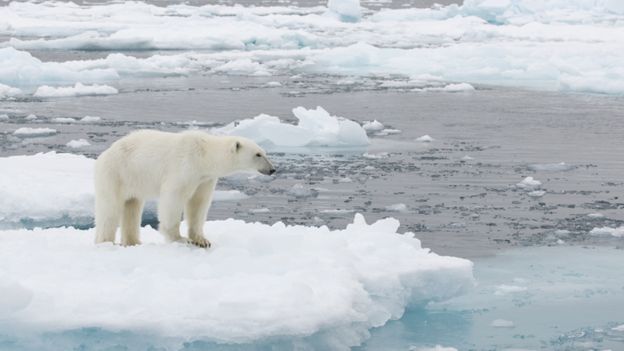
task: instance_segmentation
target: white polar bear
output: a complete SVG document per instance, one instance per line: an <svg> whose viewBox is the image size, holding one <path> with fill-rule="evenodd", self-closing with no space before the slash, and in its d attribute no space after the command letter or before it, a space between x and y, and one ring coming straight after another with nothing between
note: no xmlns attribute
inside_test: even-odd
<svg viewBox="0 0 624 351"><path fill-rule="evenodd" d="M218 178L240 171L256 171L269 175L276 171L267 157L265 151L252 141L243 137L215 136L199 131L190 131L179 133L171 133L149 130L135 131L115 142L99 156L95 164L95 205L96 243L114 242L117 229L121 221L121 245L140 245L139 230L144 201L151 198L159 198L158 210L159 230L169 241L189 242L200 247L209 247L211 243L203 237L203 226ZM181 236L179 228L183 211L188 225L188 239Z"/></svg>

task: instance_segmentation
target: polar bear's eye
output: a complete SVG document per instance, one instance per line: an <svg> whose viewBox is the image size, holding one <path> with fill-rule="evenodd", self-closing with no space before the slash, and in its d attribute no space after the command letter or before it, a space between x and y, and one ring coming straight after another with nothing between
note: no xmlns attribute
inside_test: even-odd
<svg viewBox="0 0 624 351"><path fill-rule="evenodd" d="M258 154L257 152L256 157L262 157L262 156L259 152Z"/></svg>

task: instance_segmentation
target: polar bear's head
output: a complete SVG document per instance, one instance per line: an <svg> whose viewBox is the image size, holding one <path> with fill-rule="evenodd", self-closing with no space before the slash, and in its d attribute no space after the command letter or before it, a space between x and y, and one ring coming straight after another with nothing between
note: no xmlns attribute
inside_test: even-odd
<svg viewBox="0 0 624 351"><path fill-rule="evenodd" d="M266 175L272 175L276 171L273 165L268 159L264 150L254 142L249 139L241 137L235 137L232 142L231 151L233 154L233 162L237 170L244 171L257 171Z"/></svg>

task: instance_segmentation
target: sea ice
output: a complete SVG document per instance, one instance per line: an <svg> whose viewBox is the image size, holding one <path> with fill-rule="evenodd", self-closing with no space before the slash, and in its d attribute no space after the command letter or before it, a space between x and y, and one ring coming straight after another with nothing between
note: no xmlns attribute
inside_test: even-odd
<svg viewBox="0 0 624 351"><path fill-rule="evenodd" d="M516 188L528 191L533 191L540 188L542 184L539 180L537 180L530 176L524 178L521 182L516 184Z"/></svg>
<svg viewBox="0 0 624 351"><path fill-rule="evenodd" d="M80 122L85 123L90 123L97 122L101 121L101 117L95 116L86 116L82 118L81 117Z"/></svg>
<svg viewBox="0 0 624 351"><path fill-rule="evenodd" d="M341 21L348 22L355 22L359 21L362 15L362 9L360 5L360 0L328 0L327 6L331 14L336 15Z"/></svg>
<svg viewBox="0 0 624 351"><path fill-rule="evenodd" d="M87 140L83 139L79 139L75 140L72 140L67 143L66 144L67 147L74 148L80 148L91 145Z"/></svg>
<svg viewBox="0 0 624 351"><path fill-rule="evenodd" d="M435 139L428 135L424 135L422 136L417 138L414 140L421 142L425 142L427 143L435 141Z"/></svg>
<svg viewBox="0 0 624 351"><path fill-rule="evenodd" d="M214 128L210 131L217 134L234 135L247 137L266 147L283 148L310 147L360 147L367 146L369 142L366 132L357 122L340 117L332 116L320 106L315 109L308 110L302 107L293 108L293 113L298 120L298 125L284 123L277 117L262 114L251 119L234 122L220 128Z"/></svg>
<svg viewBox="0 0 624 351"><path fill-rule="evenodd" d="M589 233L590 235L601 236L610 235L616 237L624 237L624 226L620 226L622 227L615 228L607 227L593 228Z"/></svg>
<svg viewBox="0 0 624 351"><path fill-rule="evenodd" d="M107 95L117 94L118 90L113 87L105 85L84 85L81 83L77 83L73 86L67 87L62 87L40 86L33 95L36 97L44 97L48 98L53 97L71 97L84 96Z"/></svg>
<svg viewBox="0 0 624 351"><path fill-rule="evenodd" d="M7 85L3 84L0 83L0 99L4 99L16 96L21 94L22 92L20 89L11 87Z"/></svg>
<svg viewBox="0 0 624 351"><path fill-rule="evenodd" d="M533 171L554 171L552 172L561 171L567 171L573 169L573 166L569 165L564 162L563 162L558 163L535 164L533 164L529 165L528 168Z"/></svg>
<svg viewBox="0 0 624 351"><path fill-rule="evenodd" d="M404 212L402 213L408 212L408 207L403 203L396 203L398 204L393 204L385 207L386 211L399 212Z"/></svg>
<svg viewBox="0 0 624 351"><path fill-rule="evenodd" d="M75 123L76 121L76 119L75 118L67 117L57 117L50 120L55 123L60 123L64 124L69 123Z"/></svg>
<svg viewBox="0 0 624 351"><path fill-rule="evenodd" d="M363 125L361 126L368 132L373 132L380 131L384 129L384 125L380 122L376 120L372 121L365 121Z"/></svg>
<svg viewBox="0 0 624 351"><path fill-rule="evenodd" d="M294 348L316 345L316 349L346 350L365 341L369 329L382 326L392 319L400 318L407 308L420 308L432 301L443 301L464 293L473 287L472 262L460 258L440 256L423 247L411 233L398 234L398 220L386 218L368 226L361 215L356 215L353 223L342 230L331 230L326 227L287 226L280 222L270 225L230 219L204 223L213 246L208 250L177 244L164 244L162 236L150 227L141 228L143 245L132 247L93 244L94 231L69 228L0 231L0 283L4 288L8 283L9 299L4 295L0 307L0 324L3 334L26 330L31 335L49 336L53 333L76 331L88 328L95 333L111 331L150 336L142 339L176 350L188 342L257 343L276 338L292 342ZM54 349L54 345L45 344L40 350Z"/></svg>
<svg viewBox="0 0 624 351"><path fill-rule="evenodd" d="M25 127L21 127L14 131L12 135L18 136L23 138L34 137L48 136L53 135L57 133L57 130L50 128L37 128Z"/></svg>

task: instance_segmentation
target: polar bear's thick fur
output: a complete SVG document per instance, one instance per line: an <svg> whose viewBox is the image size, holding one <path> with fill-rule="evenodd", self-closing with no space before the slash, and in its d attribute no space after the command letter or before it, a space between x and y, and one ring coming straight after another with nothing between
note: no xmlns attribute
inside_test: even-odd
<svg viewBox="0 0 624 351"><path fill-rule="evenodd" d="M170 241L189 242L201 247L211 246L203 235L203 226L218 178L240 171L257 171L264 174L271 174L276 171L266 156L265 151L252 141L243 137L215 136L199 131L172 133L148 130L134 132L118 140L100 155L95 164L95 205L96 243L114 242L117 228L121 222L121 245L140 245L139 231L142 211L145 200L158 198L159 231ZM188 225L188 239L180 235L179 227L183 211Z"/></svg>

